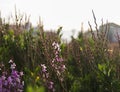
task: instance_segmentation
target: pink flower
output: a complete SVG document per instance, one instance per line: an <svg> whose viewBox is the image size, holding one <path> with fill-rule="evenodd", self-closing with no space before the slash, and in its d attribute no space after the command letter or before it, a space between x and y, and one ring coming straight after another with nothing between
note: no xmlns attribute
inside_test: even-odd
<svg viewBox="0 0 120 92"><path fill-rule="evenodd" d="M24 75L22 71L20 72L20 76L23 76Z"/></svg>
<svg viewBox="0 0 120 92"><path fill-rule="evenodd" d="M48 84L48 88L51 89L53 89L53 86L54 84L51 80Z"/></svg>
<svg viewBox="0 0 120 92"><path fill-rule="evenodd" d="M46 72L47 70L46 71L47 66L46 68L45 64L41 64L42 70L42 72Z"/></svg>
<svg viewBox="0 0 120 92"><path fill-rule="evenodd" d="M56 42L55 44L55 40L52 44L52 46L55 46Z"/></svg>
<svg viewBox="0 0 120 92"><path fill-rule="evenodd" d="M14 62L11 66L11 69L15 69L16 65Z"/></svg>
<svg viewBox="0 0 120 92"><path fill-rule="evenodd" d="M62 62L63 60L63 58L56 58L57 63L58 62Z"/></svg>
<svg viewBox="0 0 120 92"><path fill-rule="evenodd" d="M11 61L10 59L9 63L13 63L12 59Z"/></svg>
<svg viewBox="0 0 120 92"><path fill-rule="evenodd" d="M66 68L65 64L64 66L63 64L61 67L62 72L64 72Z"/></svg>

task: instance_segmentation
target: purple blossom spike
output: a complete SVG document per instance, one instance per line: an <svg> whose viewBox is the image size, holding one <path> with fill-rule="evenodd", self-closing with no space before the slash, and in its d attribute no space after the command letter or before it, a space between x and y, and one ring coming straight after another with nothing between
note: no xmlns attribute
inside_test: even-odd
<svg viewBox="0 0 120 92"><path fill-rule="evenodd" d="M54 84L51 80L48 84L48 88L51 89L53 89L53 86Z"/></svg>
<svg viewBox="0 0 120 92"><path fill-rule="evenodd" d="M23 75L23 72L19 72L15 69L16 65L11 59L9 62L11 65L10 69L12 70L11 73L8 73L8 72L4 70L2 73L1 77L0 78L0 92L23 92L23 88L24 86L23 82L25 82L21 80Z"/></svg>

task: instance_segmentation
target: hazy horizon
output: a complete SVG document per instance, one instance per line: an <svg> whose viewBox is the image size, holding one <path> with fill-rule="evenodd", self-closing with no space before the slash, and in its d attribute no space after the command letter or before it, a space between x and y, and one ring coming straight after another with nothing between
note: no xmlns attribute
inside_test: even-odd
<svg viewBox="0 0 120 92"><path fill-rule="evenodd" d="M26 13L27 15L31 15L31 22L35 25L36 25L39 18L39 16L40 16L46 29L55 29L60 26L63 26L64 29L75 29L79 30L81 27L81 23L83 23L84 28L87 29L88 27L88 21L90 21L93 26L93 21L92 10L94 10L97 20L98 24L102 23L101 22L102 17L105 23L107 20L111 22L116 22L114 23L120 24L120 12L118 11L120 7L119 5L119 1L117 0L33 0L35 1L28 0L30 1L24 0L0 0L0 9L3 17L4 16L8 16L12 13L14 12L15 4L18 11L19 9L21 13Z"/></svg>
<svg viewBox="0 0 120 92"><path fill-rule="evenodd" d="M119 0L33 0L35 1L31 0L0 0L0 9L2 16L3 17L7 17L9 16L15 12L15 5L17 9L21 13L26 13L28 16L31 15L30 19L33 25L37 25L37 23L39 20L39 16L40 16L42 21L43 21L44 28L48 30L54 29L54 30L58 29L59 26L62 26L64 31L67 33L68 32L71 30L75 30L77 31L81 29L81 23L83 23L83 27L85 31L86 30L89 28L88 22L89 20L91 24L94 28L94 21L92 13L92 9L94 11L97 20L98 26L102 23L101 20L102 18L103 20L103 22L106 23L106 21L111 22L113 22L117 24L120 24L120 14L119 10L120 6L119 4Z"/></svg>

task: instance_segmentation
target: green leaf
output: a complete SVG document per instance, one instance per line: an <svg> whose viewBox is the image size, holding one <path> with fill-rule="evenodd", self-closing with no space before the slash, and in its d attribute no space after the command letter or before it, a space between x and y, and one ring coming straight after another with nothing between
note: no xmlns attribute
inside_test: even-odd
<svg viewBox="0 0 120 92"><path fill-rule="evenodd" d="M45 92L45 91L44 87L40 86L42 87L36 87L38 86L32 87L33 86L28 86L27 91L28 92Z"/></svg>

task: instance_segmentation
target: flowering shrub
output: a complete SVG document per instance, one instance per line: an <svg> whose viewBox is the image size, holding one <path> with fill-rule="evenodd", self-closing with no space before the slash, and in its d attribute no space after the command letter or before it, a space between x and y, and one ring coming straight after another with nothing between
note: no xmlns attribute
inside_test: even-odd
<svg viewBox="0 0 120 92"><path fill-rule="evenodd" d="M52 47L53 45L54 53L54 57L51 63L52 64L52 68L54 68L58 77L60 81L63 81L63 74L65 71L65 67L66 69L64 62L62 61L64 61L62 57L60 55L61 50L59 44L57 42L53 42Z"/></svg>
<svg viewBox="0 0 120 92"><path fill-rule="evenodd" d="M106 31L104 33L104 28L100 31L97 29L96 18L95 21L96 26L93 32L92 27L89 22L90 30L87 32L83 33L84 30L80 32L77 38L74 38L74 36L71 36L71 40L68 44L61 39L62 34L60 33L62 28L61 26L56 32L47 32L43 30L43 25L39 24L37 30L35 30L31 26L30 29L26 29L26 23L30 23L27 20L24 24L21 20L23 19L18 20L19 16L16 15L16 20L14 25L7 23L0 17L0 61L4 61L5 64L0 64L0 92L55 92L110 92L120 92L120 44L114 43L109 43L106 38L108 38L108 27L105 28ZM16 63L11 60L9 61L10 67L10 70L8 66L7 67L3 66L8 64L8 61L12 57ZM24 78L24 82L22 80L23 72L17 72L22 69L25 73ZM63 44L59 45L60 42L63 42ZM17 71L16 68L16 64L20 66L17 66ZM25 87L24 85L25 81Z"/></svg>
<svg viewBox="0 0 120 92"><path fill-rule="evenodd" d="M55 91L54 87L54 83L53 82L49 80L49 74L46 68L48 68L44 65L46 64L41 64L42 71L42 75L45 85L46 87L47 85L47 88L53 92Z"/></svg>
<svg viewBox="0 0 120 92"><path fill-rule="evenodd" d="M11 59L9 62L11 66L10 68L11 72L9 74L8 70L5 70L4 66L2 63L1 72L2 72L0 76L0 92L23 92L24 82L25 81L22 81L23 72L19 72L15 69L16 65Z"/></svg>
<svg viewBox="0 0 120 92"><path fill-rule="evenodd" d="M53 42L52 46L53 46L54 57L53 58L51 62L50 63L51 67L54 71L54 74L56 74L55 77L56 75L58 79L61 83L65 80L64 79L63 73L65 72L65 68L66 68L63 62L63 59L60 55L61 50L59 44L57 42ZM47 66L45 64L41 64L42 77L46 86L47 86L47 88L53 92L55 91L55 86L54 88L55 83L52 81L50 80L52 79L50 75L50 72L52 71L47 71ZM53 79L54 81L56 80L54 79Z"/></svg>

